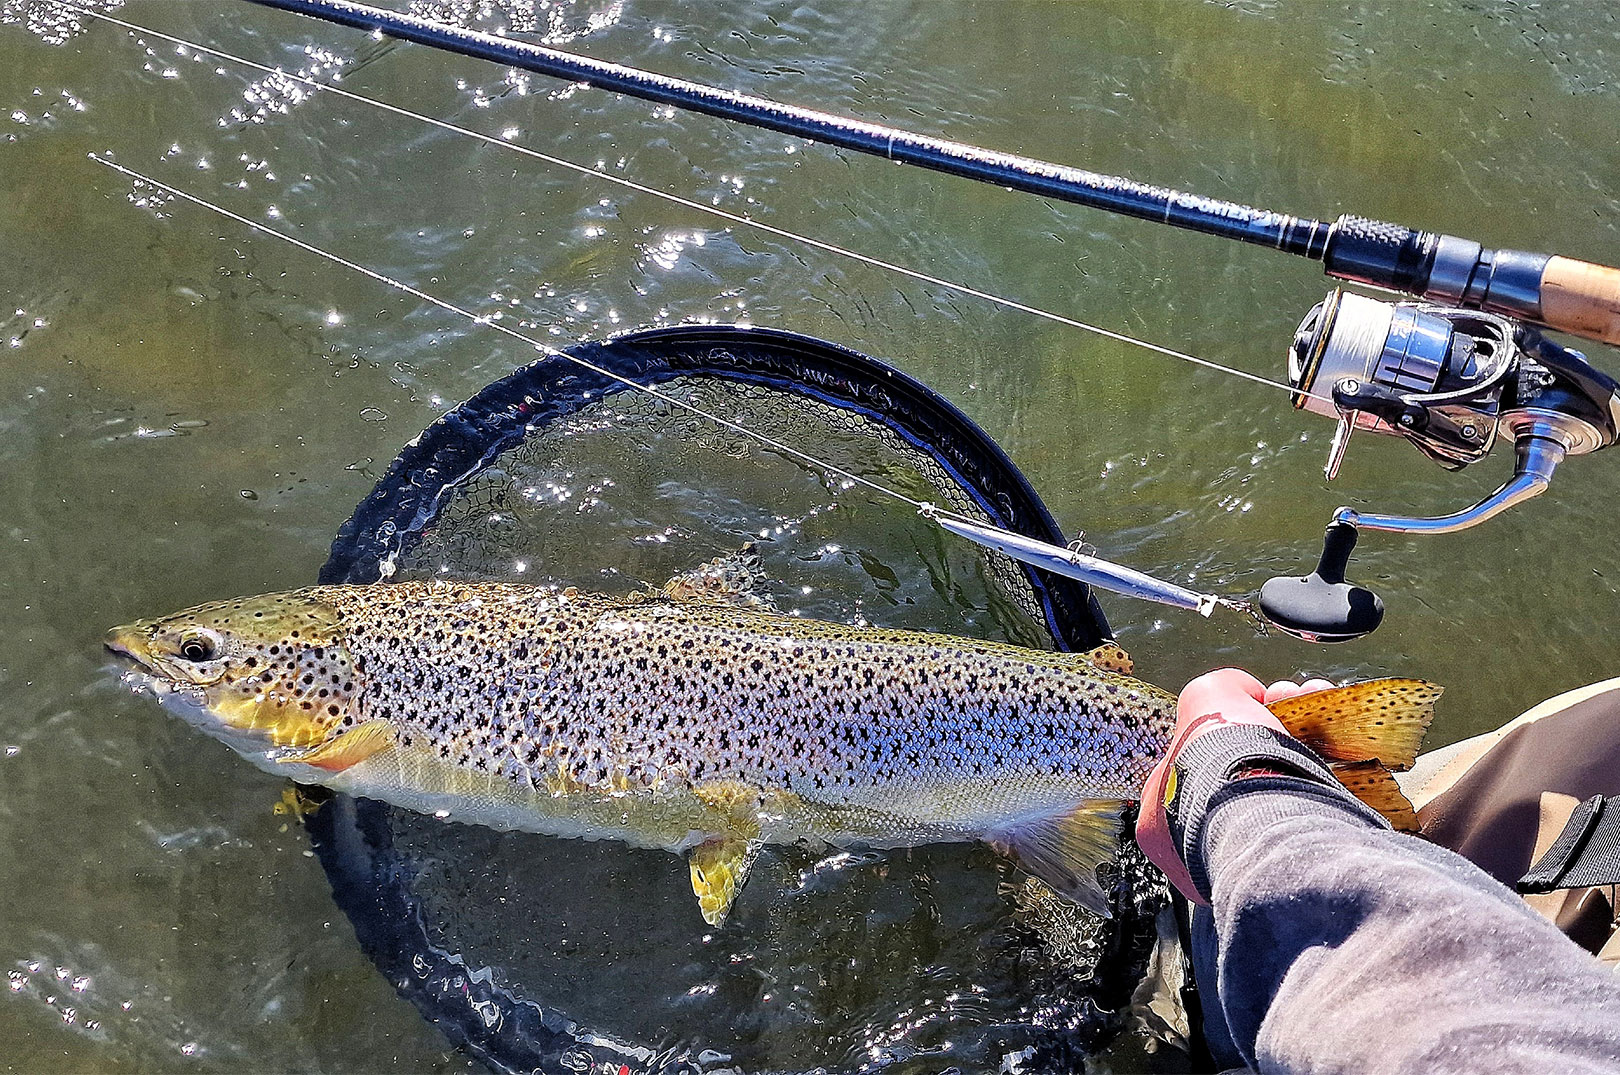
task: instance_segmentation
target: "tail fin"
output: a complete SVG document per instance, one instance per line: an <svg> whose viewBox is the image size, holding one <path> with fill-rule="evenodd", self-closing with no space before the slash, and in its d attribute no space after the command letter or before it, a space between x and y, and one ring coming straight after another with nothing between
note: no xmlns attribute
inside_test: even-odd
<svg viewBox="0 0 1620 1075"><path fill-rule="evenodd" d="M1433 707L1443 688L1417 679L1386 678L1300 695L1267 706L1291 734L1331 761L1377 761L1395 772L1410 769L1433 716Z"/></svg>
<svg viewBox="0 0 1620 1075"><path fill-rule="evenodd" d="M1442 688L1418 679L1387 678L1296 696L1267 706L1290 733L1333 763L1334 772L1355 796L1385 816L1397 830L1416 831L1417 825L1414 809L1396 784L1391 771L1408 770L1414 762Z"/></svg>
<svg viewBox="0 0 1620 1075"><path fill-rule="evenodd" d="M1097 867L1114 859L1121 837L1123 800L1085 800L1076 807L1054 814L1010 824L985 835L986 843L1058 892L1104 918L1110 915L1107 898L1096 876Z"/></svg>
<svg viewBox="0 0 1620 1075"><path fill-rule="evenodd" d="M1384 816L1397 831L1415 832L1419 829L1418 819L1411 803L1402 792L1390 770L1376 762L1336 763L1331 767L1334 774L1358 799Z"/></svg>

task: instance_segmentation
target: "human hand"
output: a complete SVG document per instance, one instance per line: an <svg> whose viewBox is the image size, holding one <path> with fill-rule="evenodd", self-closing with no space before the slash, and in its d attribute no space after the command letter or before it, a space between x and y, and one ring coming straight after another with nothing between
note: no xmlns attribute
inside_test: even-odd
<svg viewBox="0 0 1620 1075"><path fill-rule="evenodd" d="M1246 671L1230 667L1201 675L1185 686L1178 699L1177 723L1166 751L1144 783L1136 830L1137 842L1147 856L1188 899L1202 904L1170 830L1167 808L1175 796L1174 761L1186 743L1215 728L1230 725L1258 725L1286 735L1285 728L1265 706L1273 702L1334 686L1326 679L1311 679L1302 684L1282 680L1267 686Z"/></svg>

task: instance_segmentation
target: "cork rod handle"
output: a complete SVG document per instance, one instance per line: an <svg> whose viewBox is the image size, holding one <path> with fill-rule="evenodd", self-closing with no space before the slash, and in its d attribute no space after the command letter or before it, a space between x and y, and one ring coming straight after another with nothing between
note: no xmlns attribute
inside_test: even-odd
<svg viewBox="0 0 1620 1075"><path fill-rule="evenodd" d="M1620 269L1554 255L1547 263L1541 281L1542 319L1548 326L1612 344L1620 344Z"/></svg>

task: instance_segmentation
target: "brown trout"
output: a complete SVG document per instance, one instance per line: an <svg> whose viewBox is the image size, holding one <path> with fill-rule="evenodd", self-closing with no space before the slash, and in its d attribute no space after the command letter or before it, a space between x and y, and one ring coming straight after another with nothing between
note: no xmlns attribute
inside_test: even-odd
<svg viewBox="0 0 1620 1075"><path fill-rule="evenodd" d="M136 665L131 680L268 772L456 820L555 835L603 838L690 854L691 879L705 920L720 923L762 844L886 847L983 839L1061 893L1102 914L1108 908L1094 871L1116 851L1124 805L1135 797L1175 723L1175 696L1129 676L1128 660L1116 646L1077 656L928 633L853 627L783 615L765 609L712 564L653 593L620 598L520 585L441 582L321 587L210 604L112 630L106 645ZM1410 766L1439 690L1417 680L1384 680L1312 695L1272 707L1291 730L1333 758L1361 764L1345 773L1375 805L1400 810L1386 767Z"/></svg>

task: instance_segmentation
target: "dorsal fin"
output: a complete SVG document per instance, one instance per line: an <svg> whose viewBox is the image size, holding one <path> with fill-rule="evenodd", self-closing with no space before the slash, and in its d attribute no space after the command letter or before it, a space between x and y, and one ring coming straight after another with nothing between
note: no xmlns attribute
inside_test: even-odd
<svg viewBox="0 0 1620 1075"><path fill-rule="evenodd" d="M674 601L733 605L749 608L770 608L770 601L757 592L764 578L755 544L749 543L736 552L713 559L689 571L675 575L660 588L659 596Z"/></svg>

